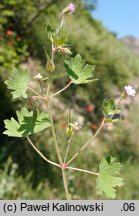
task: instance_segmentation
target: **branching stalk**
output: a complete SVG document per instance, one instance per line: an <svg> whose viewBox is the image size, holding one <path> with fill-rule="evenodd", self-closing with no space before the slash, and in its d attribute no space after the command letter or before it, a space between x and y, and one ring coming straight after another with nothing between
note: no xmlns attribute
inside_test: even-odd
<svg viewBox="0 0 139 216"><path fill-rule="evenodd" d="M100 174L98 173L97 173L90 171L86 170L73 167L69 167L68 165L67 169L72 170L73 170L86 173L94 175L96 175L96 176Z"/></svg>
<svg viewBox="0 0 139 216"><path fill-rule="evenodd" d="M46 94L46 98L48 98L50 89L51 82L51 78L52 74L49 74L48 81L47 89Z"/></svg>
<svg viewBox="0 0 139 216"><path fill-rule="evenodd" d="M54 165L55 166L60 167L60 165L46 158L38 149L33 143L31 139L30 140L29 136L26 137L28 141L35 151L39 154L41 158L50 164Z"/></svg>
<svg viewBox="0 0 139 216"><path fill-rule="evenodd" d="M44 92L41 80L39 80L40 87L42 94L43 96L44 94Z"/></svg>
<svg viewBox="0 0 139 216"><path fill-rule="evenodd" d="M52 134L54 141L54 145L56 152L58 158L59 164L62 164L62 160L59 148L57 141L55 130L53 120L51 109L49 100L48 102L47 100L47 106L50 117L51 128L52 130Z"/></svg>
<svg viewBox="0 0 139 216"><path fill-rule="evenodd" d="M117 110L120 104L123 99L122 95L118 102L116 108Z"/></svg>
<svg viewBox="0 0 139 216"><path fill-rule="evenodd" d="M64 163L66 163L66 161L69 151L71 143L71 141L73 137L74 133L73 133L71 137L68 141L68 145L66 151L64 159Z"/></svg>
<svg viewBox="0 0 139 216"><path fill-rule="evenodd" d="M51 110L51 107L49 99L50 99L49 96L51 81L52 73L50 73L48 80L48 84L47 88L46 97L47 106L50 117L50 121L51 125L52 134L54 141L54 145L58 159L60 167L61 167L63 180L64 188L67 201L68 200L70 199L69 193L68 190L68 184L65 168L63 167L63 163L59 147L57 141L56 133L55 130L54 125L53 118ZM55 54L54 50L54 46L55 46L53 42L52 43L52 47L51 60L54 65L54 54ZM62 26L64 21L64 17L63 16L60 24L61 25L57 27L57 34L58 34ZM54 96L60 93L62 91L59 91L59 92L53 95ZM47 53L45 49L46 54L47 56ZM64 91L66 88L68 87L64 88Z"/></svg>
<svg viewBox="0 0 139 216"><path fill-rule="evenodd" d="M103 126L105 122L105 118L103 118L103 119L100 126L96 132L90 139L91 140L87 141L87 142L73 157L67 162L67 166L68 165L75 160L82 151L87 147L98 134Z"/></svg>
<svg viewBox="0 0 139 216"><path fill-rule="evenodd" d="M63 163L62 160L59 147L57 141L55 130L54 126L53 119L51 111L50 103L48 99L47 103L48 111L50 115L50 120L51 124L52 134L54 140L54 144L56 152L58 159L60 165L62 166ZM61 166L62 172L63 182L65 191L66 199L69 200L70 198L68 190L68 184L66 175L65 168L64 170Z"/></svg>
<svg viewBox="0 0 139 216"><path fill-rule="evenodd" d="M68 189L68 182L65 169L62 168L62 174L64 187L65 191L66 199L69 200L70 200L70 195Z"/></svg>
<svg viewBox="0 0 139 216"><path fill-rule="evenodd" d="M42 95L40 94L36 91L30 87L28 87L29 90L36 94L36 95L41 97L42 99Z"/></svg>
<svg viewBox="0 0 139 216"><path fill-rule="evenodd" d="M53 97L59 94L68 88L72 83L72 81L70 81L66 86L59 91L49 97Z"/></svg>

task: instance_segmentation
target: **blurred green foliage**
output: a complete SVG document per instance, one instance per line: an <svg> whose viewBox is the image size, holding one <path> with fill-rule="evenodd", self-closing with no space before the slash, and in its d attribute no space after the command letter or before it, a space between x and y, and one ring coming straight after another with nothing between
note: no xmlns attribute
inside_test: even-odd
<svg viewBox="0 0 139 216"><path fill-rule="evenodd" d="M92 126L98 125L102 116L102 103L104 98L118 96L123 89L124 85L135 80L139 73L139 66L138 57L134 54L118 40L114 34L107 31L103 24L93 18L92 8L95 9L97 1L74 1L73 2L76 6L76 13L72 16L67 17L64 30L71 42L71 50L74 56L79 52L82 57L87 60L88 63L96 66L95 73L95 77L100 79L96 83L78 86L74 85L61 95L59 99L61 103L65 102L68 108L70 107L76 113L73 117L76 121L79 114L85 121L84 130L74 138L74 144L71 149L69 156L73 155L95 130ZM70 2L67 0L62 1L60 0L1 0L0 5L0 84L0 92L1 96L0 111L0 132L3 133L3 120L15 115L15 109L23 104L27 102L16 101L12 102L3 82L11 72L12 68L19 65L24 62L28 62L28 57L41 62L40 70L45 74L45 59L44 46L49 50L49 41L46 34L46 28L48 24L55 28L60 11ZM24 139L21 140L8 138L1 134L0 141L0 199L64 199L63 187L60 175L58 171L42 161L31 148ZM138 173L139 142L138 131L138 123L139 121L137 103L130 102L133 108L125 107L128 112L128 124L121 123L113 132L108 133L105 131L75 163L79 168L82 163L82 168L86 169L98 170L98 164L103 155L111 154L123 163L122 177L124 178L125 186L119 189L117 196L118 199L139 199L139 191L138 178L134 178ZM73 199L98 199L107 198L97 196L95 190L95 177L85 175L71 171L68 176L69 180L69 187L70 191L73 195ZM55 160L55 155L51 136L49 131L45 135L41 133L34 137L34 142L44 154ZM59 55L56 57L57 69L54 78L52 91L62 88L68 81L64 67L63 60L69 57ZM66 120L67 110L61 111L55 105L55 112L58 113L55 117L56 128L61 149L65 150L65 145L66 141L64 137L65 131L62 127L63 123L67 123ZM89 113L86 109L88 105L93 110ZM92 16L89 14L91 9Z"/></svg>

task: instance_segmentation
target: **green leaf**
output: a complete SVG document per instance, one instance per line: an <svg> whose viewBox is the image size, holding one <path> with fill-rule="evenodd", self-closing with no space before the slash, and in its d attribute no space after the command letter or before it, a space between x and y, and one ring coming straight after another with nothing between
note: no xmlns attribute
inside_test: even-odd
<svg viewBox="0 0 139 216"><path fill-rule="evenodd" d="M113 98L112 98L108 100L105 100L104 98L103 105L104 112L106 116L115 110L115 107L116 109L115 103Z"/></svg>
<svg viewBox="0 0 139 216"><path fill-rule="evenodd" d="M94 72L95 66L90 65L86 64L85 63L85 62L78 53L74 58L71 58L70 62L65 60L64 63L64 65L68 75L72 81L73 83L78 84L84 84L90 82L98 80L96 79L92 79L93 75L94 77Z"/></svg>
<svg viewBox="0 0 139 216"><path fill-rule="evenodd" d="M102 195L104 193L105 193L107 197L111 198L115 198L116 194L116 186L120 186L124 185L123 180L122 178L116 176L119 174L121 168L121 164L119 162L115 162L115 158L110 156L106 158L103 158L99 166L99 174L96 181L97 194Z"/></svg>
<svg viewBox="0 0 139 216"><path fill-rule="evenodd" d="M54 36L53 38L56 46L58 47L61 46L66 46L67 44L67 37L65 36Z"/></svg>
<svg viewBox="0 0 139 216"><path fill-rule="evenodd" d="M30 113L24 106L21 110L16 112L17 116L17 121L13 118L10 119L12 120L6 120L4 121L5 125L5 127L7 130L3 133L9 136L16 137L22 137L37 133L49 127L50 127L49 117L49 113L47 112L41 112L41 114L38 110L34 111L30 111Z"/></svg>
<svg viewBox="0 0 139 216"><path fill-rule="evenodd" d="M12 73L8 80L4 83L7 85L8 89L14 90L11 93L13 97L13 98L17 98L21 96L24 96L22 97L27 98L27 96L26 91L28 86L29 80L29 74L28 70L20 68L18 69L15 68Z"/></svg>
<svg viewBox="0 0 139 216"><path fill-rule="evenodd" d="M48 38L51 42L53 40L53 36L54 38L56 31L55 33L55 29L54 29L49 25L48 24L47 29Z"/></svg>
<svg viewBox="0 0 139 216"><path fill-rule="evenodd" d="M125 115L122 114L121 110L115 110L111 112L107 115L107 121L111 120L112 122L116 122L120 120L125 120Z"/></svg>
<svg viewBox="0 0 139 216"><path fill-rule="evenodd" d="M125 118L125 117L122 113L120 109L117 109L113 98L112 98L108 100L104 100L103 103L103 109L105 117L107 122L113 122L113 123L118 121L120 120L124 120Z"/></svg>

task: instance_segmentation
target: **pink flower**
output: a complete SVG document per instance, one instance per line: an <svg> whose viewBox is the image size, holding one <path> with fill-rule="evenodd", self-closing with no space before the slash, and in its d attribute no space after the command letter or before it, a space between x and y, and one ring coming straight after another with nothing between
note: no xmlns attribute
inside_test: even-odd
<svg viewBox="0 0 139 216"><path fill-rule="evenodd" d="M125 94L131 96L135 96L136 92L134 88L133 90L133 87L129 85L124 87L125 91Z"/></svg>
<svg viewBox="0 0 139 216"><path fill-rule="evenodd" d="M75 11L75 7L74 4L70 3L67 7L68 8L70 12L74 12Z"/></svg>
<svg viewBox="0 0 139 216"><path fill-rule="evenodd" d="M66 6L62 12L62 14L63 14L67 15L73 13L75 11L75 7L73 3L70 3L70 4Z"/></svg>

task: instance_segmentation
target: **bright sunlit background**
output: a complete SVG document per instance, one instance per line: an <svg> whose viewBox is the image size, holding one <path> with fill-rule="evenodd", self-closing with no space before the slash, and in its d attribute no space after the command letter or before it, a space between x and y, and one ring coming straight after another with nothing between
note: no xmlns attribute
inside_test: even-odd
<svg viewBox="0 0 139 216"><path fill-rule="evenodd" d="M135 36L135 37L139 38L139 1L137 0L99 0L95 11L91 14L96 18L99 19L109 31L112 31L116 33L119 38L129 35Z"/></svg>

